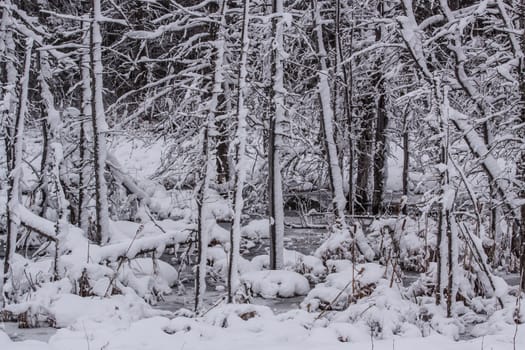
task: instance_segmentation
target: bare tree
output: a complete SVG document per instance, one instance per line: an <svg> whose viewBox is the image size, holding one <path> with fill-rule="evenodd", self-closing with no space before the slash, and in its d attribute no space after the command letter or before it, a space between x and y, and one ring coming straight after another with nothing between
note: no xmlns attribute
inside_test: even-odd
<svg viewBox="0 0 525 350"><path fill-rule="evenodd" d="M19 82L18 107L15 121L12 129L10 147L9 151L11 164L8 180L8 219L6 253L4 263L4 282L12 264L12 260L16 250L16 244L20 219L18 210L21 203L21 190L20 186L22 179L23 149L25 126L25 120L27 111L29 82L30 77L31 59L33 44L33 39L27 37L26 44L23 71ZM13 74L13 72L9 72L6 74ZM10 65L10 69L15 68Z"/></svg>
<svg viewBox="0 0 525 350"><path fill-rule="evenodd" d="M234 195L233 199L234 207L234 214L232 226L230 232L230 260L228 274L228 302L232 302L239 283L238 276L238 263L240 251L241 225L241 218L244 204L243 191L247 172L246 165L247 119L248 110L245 104L245 95L247 92L247 62L249 51L249 32L250 10L250 0L244 0L243 5L243 12L241 42L241 56L239 64L238 81L237 108L237 121L235 143L235 154Z"/></svg>
<svg viewBox="0 0 525 350"><path fill-rule="evenodd" d="M273 87L271 91L271 101L270 124L268 150L268 190L270 225L270 269L281 269L284 265L284 206L280 153L283 146L283 128L285 120L285 97L283 60L284 54L283 39L284 13L283 0L273 0L272 9L274 16L272 22L273 47L272 54L273 59L272 66L272 73Z"/></svg>
<svg viewBox="0 0 525 350"><path fill-rule="evenodd" d="M96 224L95 241L101 244L107 243L110 237L109 226L109 211L107 187L105 176L106 159L107 155L106 134L108 131L103 102L103 76L102 53L102 37L100 29L100 23L102 19L101 4L100 0L91 0L92 8L92 17L90 41L91 81L91 107L93 136L94 158L95 177L96 217Z"/></svg>

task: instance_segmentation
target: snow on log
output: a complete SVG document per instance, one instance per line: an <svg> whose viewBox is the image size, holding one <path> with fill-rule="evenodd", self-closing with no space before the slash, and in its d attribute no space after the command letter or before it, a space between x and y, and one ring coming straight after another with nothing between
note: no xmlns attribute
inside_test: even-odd
<svg viewBox="0 0 525 350"><path fill-rule="evenodd" d="M285 297L284 298L300 295L306 295L310 289L308 281L305 277L295 272L280 270L268 270L266 271L257 271L245 273L241 277L241 282L252 292L265 298Z"/></svg>

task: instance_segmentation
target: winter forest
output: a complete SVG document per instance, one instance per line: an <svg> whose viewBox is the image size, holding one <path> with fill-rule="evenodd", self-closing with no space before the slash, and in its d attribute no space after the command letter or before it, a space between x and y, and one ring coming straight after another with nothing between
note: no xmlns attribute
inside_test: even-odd
<svg viewBox="0 0 525 350"><path fill-rule="evenodd" d="M338 349L525 350L525 0L0 0L0 350L220 349Z"/></svg>

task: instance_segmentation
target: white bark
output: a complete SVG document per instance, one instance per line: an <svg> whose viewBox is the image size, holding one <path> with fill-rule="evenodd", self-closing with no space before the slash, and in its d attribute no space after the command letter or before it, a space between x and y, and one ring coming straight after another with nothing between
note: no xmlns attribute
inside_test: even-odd
<svg viewBox="0 0 525 350"><path fill-rule="evenodd" d="M235 185L234 194L234 213L233 222L230 234L230 261L228 279L228 301L232 302L235 293L239 286L238 265L240 250L241 228L241 218L244 204L243 191L247 171L246 154L247 123L246 118L248 110L245 105L244 99L246 92L247 62L249 47L249 12L250 0L244 0L241 46L241 56L239 66L238 86L237 109L237 125L235 141L235 148L236 158L234 180Z"/></svg>
<svg viewBox="0 0 525 350"><path fill-rule="evenodd" d="M100 30L100 23L103 19L101 11L100 0L92 0L93 12L93 17L91 37L91 59L92 93L92 118L94 139L95 175L96 188L97 238L101 244L107 243L109 239L109 210L107 194L107 184L104 175L105 171L107 147L106 144L106 135L108 128L106 121L103 103L103 77L102 54L102 38Z"/></svg>
<svg viewBox="0 0 525 350"><path fill-rule="evenodd" d="M283 125L285 121L284 96L286 92L284 86L284 74L283 59L285 56L283 45L283 21L284 9L282 0L274 0L273 5L273 13L275 17L273 31L273 44L274 48L273 57L273 91L272 102L274 115L269 117L273 119L271 122L271 138L268 157L271 174L269 184L270 202L271 206L270 211L270 268L275 269L282 269L284 265L284 204L282 180L280 155L280 151L283 147Z"/></svg>
<svg viewBox="0 0 525 350"><path fill-rule="evenodd" d="M87 135L88 123L82 119L81 130L81 138L83 143L79 146L83 148L81 156L80 184L79 221L79 227L87 234L89 231L89 211L87 205L89 202L89 193L88 189L92 171L91 166L91 162L87 154L88 143ZM82 95L81 118L88 118L91 114L91 104L92 96L90 76L90 59L88 47L90 43L89 26L89 22L83 20L82 24L84 33L83 44L86 48L82 50L81 63L81 77Z"/></svg>

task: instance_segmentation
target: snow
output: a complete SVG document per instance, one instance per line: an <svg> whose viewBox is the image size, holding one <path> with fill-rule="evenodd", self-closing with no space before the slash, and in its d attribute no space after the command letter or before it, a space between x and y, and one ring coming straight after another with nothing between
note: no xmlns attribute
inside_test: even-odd
<svg viewBox="0 0 525 350"><path fill-rule="evenodd" d="M174 286L178 279L178 273L176 269L171 265L161 260L156 260L154 263L153 259L141 258L136 258L131 260L129 264L131 269L135 272L136 275L152 276L156 274L167 283L169 287Z"/></svg>
<svg viewBox="0 0 525 350"><path fill-rule="evenodd" d="M333 259L351 259L355 251L356 255L360 252L363 258L368 261L372 261L375 257L375 253L368 243L368 240L363 231L359 223L355 222L353 226L352 235L349 230L350 229L334 230L330 235L315 252L315 256L316 256L324 260ZM353 243L355 240L355 249Z"/></svg>
<svg viewBox="0 0 525 350"><path fill-rule="evenodd" d="M265 271L259 271L249 272L241 275L241 283L249 290L256 295L260 295L264 298L269 298L284 297L284 298L307 294L310 288L308 281L306 278L296 272L280 270L269 270Z"/></svg>
<svg viewBox="0 0 525 350"><path fill-rule="evenodd" d="M360 27L345 44L359 52L350 58L340 58L351 70L351 81L362 87L375 72L366 59L384 59L386 92L393 117L403 109L411 115L410 179L419 182L415 190L425 194L419 202L412 192L402 198L423 216L345 217L344 166L348 166L349 136L339 99L343 89L334 78L344 78L337 59L332 66L334 43L323 36L332 25L332 4L320 4L292 9L282 0L275 0L271 13L245 0L242 38L239 8L232 12L228 1L191 3L166 13L151 0L142 1L145 8L156 6L144 31L128 31L109 51L102 47L101 23L128 24L122 19L103 17L100 0L94 0L93 17L54 13L55 20L43 22L7 0L2 11L0 51L7 58L0 102L1 122L18 119L13 172L15 196L7 203L5 153L0 153L0 221L10 209L13 228L22 230L11 238L12 265L2 289L5 306L0 316L33 326L58 327L49 341L11 341L0 323L0 350L133 349L354 349L500 350L525 348L525 325L515 325L515 318L525 322L525 301L518 299L519 288L492 274L491 265L503 270L517 267L508 247L521 201L515 175L522 125L515 124L519 60L523 54L514 10L502 0L486 0L454 11L442 0L435 15L415 12L414 0L400 0L404 15L386 10L382 19L371 13L366 22L381 26L381 43L374 39L371 28ZM292 249L316 250L314 256L284 248L284 195L331 188L336 220L320 247L298 246ZM385 187L394 199L402 186L402 150L398 145L400 120L393 118ZM216 184L217 118L227 118L231 182ZM60 22L75 41L68 55L81 59L81 68L63 53L42 43ZM99 217L103 245L88 239L88 225L93 224L95 174L99 183ZM83 95L82 114L63 95L61 72L82 77L66 94ZM130 81L114 89L114 63L132 56ZM452 287L452 317L447 317L446 304L436 305L436 282L441 259L441 294ZM51 177L46 185L52 194L48 211L40 214L38 175ZM42 148L40 119L49 121L48 168L40 172ZM78 169L77 139L83 122L87 158L99 163ZM435 223L435 206L441 204L443 217L450 220L450 243L444 235L438 247L436 232L447 229ZM449 118L435 131L435 115L427 111L444 88L441 116ZM23 49L25 36L28 54L33 40L40 53L40 66L31 61L37 54L14 60L15 47ZM484 216L498 207L497 232L488 232L492 219ZM442 140L447 149L440 162L431 143ZM21 256L24 242L35 244L38 251L30 257ZM195 300L195 312L183 309L175 298ZM275 248L270 255L253 256L265 249L268 237ZM230 282L228 293L235 294L234 304L225 303L225 282ZM176 46L147 43L143 40L179 41ZM269 185L274 205L270 209L263 193ZM181 111L174 106L182 95L190 101ZM118 39L118 31L104 38L104 45ZM241 225L243 217L265 217L271 216ZM199 29L208 22L213 39ZM296 83L290 73L312 80ZM159 79L157 67L171 66ZM314 35L303 35L301 28L314 28ZM78 192L85 193L85 202L76 203ZM430 64L439 51L440 65ZM270 165L275 178L266 182ZM77 221L76 208L86 209ZM173 292L169 303L157 304ZM486 35L496 28L497 40ZM488 181L498 193L488 193ZM376 48L394 55L377 55ZM115 11L126 19L126 9ZM233 221L231 232L223 222ZM196 247L201 248L196 268ZM240 255L241 236L246 243ZM490 130L482 136L484 122ZM302 212L317 210L306 205ZM105 100L115 103L107 110ZM468 29L475 23L481 31ZM122 54L120 45L131 50ZM140 87L142 76L149 82ZM127 129L130 120L136 129Z"/></svg>
<svg viewBox="0 0 525 350"><path fill-rule="evenodd" d="M385 185L385 191L395 192L399 192L402 190L403 172L403 167L399 165L402 164L404 155L403 154L403 149L395 143L391 142L388 145L387 172L386 170L387 177Z"/></svg>
<svg viewBox="0 0 525 350"><path fill-rule="evenodd" d="M356 264L355 267L350 264L337 264L337 262L332 261L331 265L340 271L328 274L324 283L319 283L310 291L305 299L300 306L308 311L323 310L328 307L331 310L343 310L347 308L350 301L357 297L368 294L385 276L386 271L385 267L374 263Z"/></svg>
<svg viewBox="0 0 525 350"><path fill-rule="evenodd" d="M0 330L0 348L8 350L39 350L96 349L103 348L108 350L125 349L131 350L206 349L228 350L237 349L260 349L313 350L320 349L335 350L352 348L361 349L371 349L370 328L362 324L354 324L340 320L328 324L320 320L316 321L307 313L297 312L275 315L267 307L252 305L224 305L211 310L201 319L178 317L171 319L159 316L136 320L114 318L109 321L98 321L87 318L59 331L46 343L38 341L12 342L6 334ZM515 328L511 325L505 325L498 334L467 340L454 341L449 337L432 331L427 337L416 337L407 329L396 335L372 341L374 349L383 350L399 349L454 350L478 350L482 348L497 350L513 349L512 341ZM517 332L516 349L521 349L525 344L525 326L520 325Z"/></svg>
<svg viewBox="0 0 525 350"><path fill-rule="evenodd" d="M241 228L241 236L247 238L252 239L269 238L269 219L258 219L251 221L246 225Z"/></svg>

